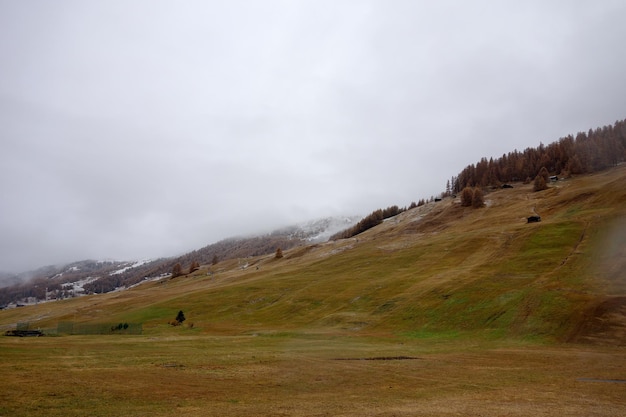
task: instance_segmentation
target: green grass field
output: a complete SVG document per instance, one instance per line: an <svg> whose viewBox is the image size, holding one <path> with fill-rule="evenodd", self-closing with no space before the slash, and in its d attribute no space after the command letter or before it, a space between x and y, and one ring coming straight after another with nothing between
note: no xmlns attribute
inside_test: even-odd
<svg viewBox="0 0 626 417"><path fill-rule="evenodd" d="M41 338L0 337L0 416L122 416L412 416L416 415L551 416L617 416L626 415L626 225L626 166L601 173L562 181L543 192L533 193L530 185L488 193L484 209L463 208L451 198L406 212L354 238L285 251L282 260L270 255L249 260L252 267L242 271L234 260L204 267L192 275L143 284L130 290L0 311L0 330L10 330L23 322L52 334ZM142 323L142 334L56 335L59 322L79 325ZM526 224L525 218L536 211L543 217L540 223ZM187 319L182 326L170 326L180 309Z"/></svg>

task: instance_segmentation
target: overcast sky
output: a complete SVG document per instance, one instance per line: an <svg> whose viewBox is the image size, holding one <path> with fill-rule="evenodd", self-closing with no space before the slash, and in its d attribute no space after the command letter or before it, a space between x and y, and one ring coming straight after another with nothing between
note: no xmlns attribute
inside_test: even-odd
<svg viewBox="0 0 626 417"><path fill-rule="evenodd" d="M626 4L623 0L503 1L330 0L278 1L22 1L0 0L0 271L18 271L83 259L134 259L175 255L230 237L330 215L363 215L394 204L402 206L444 191L446 180L480 159L544 143L626 118Z"/></svg>

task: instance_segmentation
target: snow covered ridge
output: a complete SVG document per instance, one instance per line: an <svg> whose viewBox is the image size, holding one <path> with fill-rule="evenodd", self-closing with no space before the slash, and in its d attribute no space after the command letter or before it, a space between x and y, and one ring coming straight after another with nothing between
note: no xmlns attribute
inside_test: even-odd
<svg viewBox="0 0 626 417"><path fill-rule="evenodd" d="M79 296L85 294L84 286L99 279L99 277L88 277L78 281L65 283L61 285L63 289L67 291L67 290L71 291L72 296Z"/></svg>
<svg viewBox="0 0 626 417"><path fill-rule="evenodd" d="M319 242L326 241L333 235L338 232L342 231L353 226L361 220L362 216L351 216L347 217L331 217L310 222L308 222L300 226L303 230L307 231L309 235L306 239L311 242Z"/></svg>
<svg viewBox="0 0 626 417"><path fill-rule="evenodd" d="M360 221L363 216L339 216L337 217L328 217L300 223L293 226L286 227L272 232L273 235L285 235L295 239L301 239L313 243L323 242L327 240L336 233L351 227Z"/></svg>
<svg viewBox="0 0 626 417"><path fill-rule="evenodd" d="M91 294L125 290L151 280L162 279L170 274L175 263L188 264L193 260L208 264L214 255L220 260L251 256L267 250L275 251L278 245L284 249L303 244L327 241L331 236L354 225L360 221L362 216L336 216L303 222L295 225L276 230L267 234L260 234L247 238L231 238L183 255L177 258L145 259L136 261L106 260L84 260L61 266L47 266L34 271L10 276L5 282L0 276L0 307L23 305L75 297Z"/></svg>
<svg viewBox="0 0 626 417"><path fill-rule="evenodd" d="M0 288L0 308L8 308L38 303L82 296L94 293L101 293L124 289L132 285L136 285L147 280L146 275L151 267L163 260L155 260L145 259L138 261L98 261L88 260L76 262L62 266L47 266L31 272L20 274L19 282L11 286Z"/></svg>
<svg viewBox="0 0 626 417"><path fill-rule="evenodd" d="M109 273L109 275L114 275L123 273L133 268L135 268L146 264L152 261L153 260L147 259L139 261L138 261L130 265Z"/></svg>

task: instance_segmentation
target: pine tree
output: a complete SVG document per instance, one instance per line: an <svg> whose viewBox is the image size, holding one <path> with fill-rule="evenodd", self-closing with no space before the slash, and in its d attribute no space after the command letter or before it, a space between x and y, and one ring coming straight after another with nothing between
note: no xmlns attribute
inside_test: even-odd
<svg viewBox="0 0 626 417"><path fill-rule="evenodd" d="M282 258L283 257L283 253L281 248L280 247L276 249L275 258L278 259Z"/></svg>
<svg viewBox="0 0 626 417"><path fill-rule="evenodd" d="M176 317L176 321L178 324L182 324L186 319L184 314L182 310L180 310L177 315Z"/></svg>
<svg viewBox="0 0 626 417"><path fill-rule="evenodd" d="M173 268L172 271L172 278L175 278L181 275L182 275L182 268L180 263L176 263Z"/></svg>

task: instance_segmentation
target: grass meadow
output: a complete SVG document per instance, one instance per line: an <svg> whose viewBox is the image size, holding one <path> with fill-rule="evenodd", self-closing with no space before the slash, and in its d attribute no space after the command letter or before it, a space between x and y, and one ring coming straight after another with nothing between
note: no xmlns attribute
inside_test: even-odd
<svg viewBox="0 0 626 417"><path fill-rule="evenodd" d="M621 416L626 415L626 256L626 190L626 168L619 167L607 172L560 182L544 192L532 193L530 184L486 194L487 206L481 209L462 208L453 198L405 212L354 238L288 250L280 260L270 255L249 260L250 269L239 269L237 260L225 261L180 278L145 283L129 290L0 311L0 329L6 331L22 323L48 331L49 336L36 338L0 337L0 416L456 416ZM55 332L61 322L81 324L142 323L143 334L69 335ZM181 309L187 319L181 327L169 325ZM525 217L536 212L543 216L540 223L526 224Z"/></svg>
<svg viewBox="0 0 626 417"><path fill-rule="evenodd" d="M232 336L206 336L180 329L179 334L155 336L81 336L26 338L4 338L0 345L2 380L0 398L0 416L120 416L320 416L465 415L554 416L622 415L626 409L624 374L626 362L622 349L573 346L545 346L531 343L476 340L465 334L408 334L403 337L363 336L355 337L335 334L273 333Z"/></svg>

